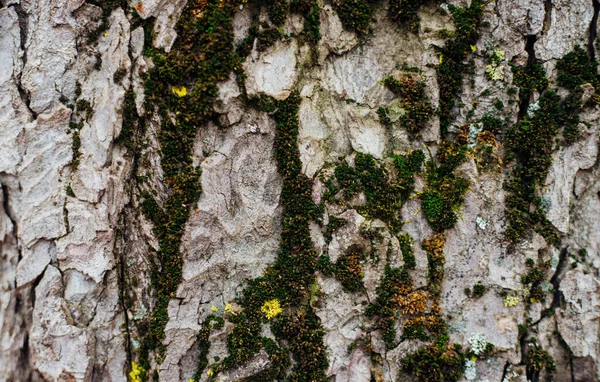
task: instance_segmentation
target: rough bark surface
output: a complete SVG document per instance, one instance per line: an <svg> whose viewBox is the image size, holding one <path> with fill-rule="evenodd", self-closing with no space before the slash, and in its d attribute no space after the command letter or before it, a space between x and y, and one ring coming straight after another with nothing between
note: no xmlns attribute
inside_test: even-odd
<svg viewBox="0 0 600 382"><path fill-rule="evenodd" d="M313 1L143 0L138 1L0 0L0 381L239 381L244 380L417 381L600 381L600 168L598 160L600 117L597 28L600 5L597 0L397 1ZM203 66L215 47L177 40L186 20L210 27L194 33L201 37L226 26L211 24L222 9L231 9L232 52L237 52L227 80L219 79L203 116L184 103L200 85L212 84L212 67ZM549 93L583 102L565 113L578 119L540 140L550 148L542 153L513 149L541 138L515 132L541 112ZM534 176L520 178L528 191L524 226L517 238L511 236L511 183L527 156L550 158L538 182ZM448 179L434 187L432 177L453 154L462 159L448 173L466 184L444 220L436 223L427 203L456 185ZM287 283L287 272L277 265L287 250L293 255L287 266L310 271L298 289L268 289L256 307L243 299L254 281ZM263 338L247 357L232 358L242 318L260 326L251 336ZM573 84L560 79L570 52L579 52L591 74ZM456 54L462 72L449 106L444 98L443 68ZM291 230L306 225L311 241L308 264L287 241ZM394 270L408 272L411 289L385 297L385 275ZM397 187L403 168L396 161L420 150L426 163L409 172L410 183ZM305 202L294 187L307 179L314 209L304 221L290 211ZM197 65L202 70L157 75L163 56ZM518 74L536 65L543 68L547 84L527 90ZM364 3L368 27L351 27L344 9ZM181 159L164 142L167 128L179 135L188 122L195 130L180 136ZM351 171L367 158L369 180L356 176L344 184L341 169ZM173 206L181 183L193 188L199 198ZM325 356L325 364L313 366L302 349L308 343ZM319 327L305 337L287 328L310 319ZM281 162L281 149L300 158L301 171L290 174L294 158ZM481 7L482 14L461 25L460 11ZM298 122L289 150L280 143L296 117ZM407 21L393 13L423 2ZM412 85L423 87L419 104L405 92ZM382 303L391 309L392 340L381 308ZM468 51L447 52L450 41L463 41ZM181 259L180 273L168 275L168 261ZM422 335L408 335L409 324L421 321ZM425 107L421 123L411 117L411 107ZM476 32L474 41L459 40L470 24ZM150 79L179 77L182 82L151 84ZM275 299L282 311L269 316L267 303ZM197 181L182 180L189 168L200 174ZM298 99L297 110L285 119L283 110ZM179 213L186 217L179 231L171 229ZM159 290L173 276L177 291ZM161 212L158 219L147 207L150 199ZM180 161L174 169L165 166L167 156ZM164 243L177 244L168 259ZM263 316L252 322L252 308ZM500 125L488 130L489 117ZM273 356L273 347L286 356Z"/></svg>

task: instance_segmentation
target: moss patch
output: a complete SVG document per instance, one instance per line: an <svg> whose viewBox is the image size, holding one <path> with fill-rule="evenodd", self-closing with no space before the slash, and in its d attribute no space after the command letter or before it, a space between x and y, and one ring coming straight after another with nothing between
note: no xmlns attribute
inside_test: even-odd
<svg viewBox="0 0 600 382"><path fill-rule="evenodd" d="M473 0L469 8L460 8L449 4L449 9L454 19L455 29L454 38L446 42L445 46L441 50L440 64L438 68L438 82L440 90L440 123L442 131L446 131L454 119L453 110L457 105L456 100L461 90L464 74L470 71L469 66L463 62L471 51L471 46L476 44L479 37L477 29L480 22L485 4L484 0Z"/></svg>
<svg viewBox="0 0 600 382"><path fill-rule="evenodd" d="M193 140L199 127L212 117L212 104L216 97L218 82L226 80L234 66L233 53L233 3L226 6L216 0L188 2L177 25L178 37L173 48L168 54L150 47L145 51L153 57L155 67L149 71L145 84L146 102L145 108L150 116L155 109L162 121L159 137L161 152L161 165L168 190L167 198L161 202L155 199L152 192L143 192L141 207L144 214L153 224L153 231L159 243L159 249L150 259L152 264L151 283L155 296L155 304L148 321L139 324L138 330L141 337L140 364L148 371L150 367L149 354L158 349L158 362L162 359L164 331L168 318L167 308L170 298L174 296L182 276L183 257L179 249L184 226L188 218L190 209L197 201L201 192L199 182L200 170L192 165ZM180 97L172 92L173 87L186 87L186 94ZM123 140L126 145L129 140L130 126L125 125ZM125 101L132 102L131 93Z"/></svg>
<svg viewBox="0 0 600 382"><path fill-rule="evenodd" d="M414 136L420 132L426 125L433 114L434 110L430 102L425 93L425 84L417 73L403 75L398 79L390 75L385 77L382 81L384 85L397 96L401 98L401 104L404 112L400 119L401 126ZM391 123L385 109L379 108L378 114L383 124L387 126Z"/></svg>
<svg viewBox="0 0 600 382"><path fill-rule="evenodd" d="M340 257L335 264L332 263L329 257L325 255L320 257L318 267L325 275L332 275L341 282L343 289L349 292L357 292L364 289L363 279L364 273L362 263L366 256L365 257L364 249L358 246L352 246L342 255Z"/></svg>
<svg viewBox="0 0 600 382"><path fill-rule="evenodd" d="M363 35L369 32L369 28L371 19L371 8L369 2L366 0L340 0L334 2L334 8L338 14L342 24L345 29L357 32L359 35Z"/></svg>

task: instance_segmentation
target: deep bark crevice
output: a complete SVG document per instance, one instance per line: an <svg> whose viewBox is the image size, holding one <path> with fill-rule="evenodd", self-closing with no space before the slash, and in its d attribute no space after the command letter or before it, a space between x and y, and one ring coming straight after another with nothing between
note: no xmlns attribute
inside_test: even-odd
<svg viewBox="0 0 600 382"><path fill-rule="evenodd" d="M28 35L28 22L29 16L26 11L22 8L20 4L11 4L10 6L14 8L17 14L18 18L20 33L20 47L22 51L22 63L23 69L27 62L27 54L26 43ZM22 69L21 72L15 81L19 92L20 97L26 106L34 120L37 119L37 113L32 110L30 106L31 99L30 94L22 85L21 76L22 78Z"/></svg>
<svg viewBox="0 0 600 382"><path fill-rule="evenodd" d="M596 52L594 44L597 36L597 29L598 19L600 12L600 0L592 0L594 12L590 25L589 29L588 52L591 61L596 61Z"/></svg>
<svg viewBox="0 0 600 382"><path fill-rule="evenodd" d="M526 39L525 49L528 54L527 67L534 65L536 61L535 50L535 44L537 40L537 35L529 35L525 37ZM518 121L522 120L526 115L530 102L530 97L523 97L520 101L518 115Z"/></svg>

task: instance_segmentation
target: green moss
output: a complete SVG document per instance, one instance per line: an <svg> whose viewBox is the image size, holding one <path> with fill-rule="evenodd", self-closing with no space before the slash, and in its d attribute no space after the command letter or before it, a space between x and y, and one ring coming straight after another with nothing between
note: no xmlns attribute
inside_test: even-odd
<svg viewBox="0 0 600 382"><path fill-rule="evenodd" d="M543 68L538 64L533 64L522 69L512 66L515 73L514 81L521 89L521 102L527 102L532 91L543 92L534 111L528 113L507 132L505 143L507 160L514 160L515 164L512 171L512 179L505 184L508 194L506 198L507 216L509 225L506 232L509 239L515 242L524 237L530 226L551 244L558 245L560 238L557 231L546 217L547 206L537 194L547 175L552 162L552 155L557 147L554 143L560 132L566 145L571 144L580 138L579 125L581 121L579 115L583 107L580 100L583 91L577 87L584 83L590 83L594 86L599 86L596 73L597 63L591 62L586 52L577 46L557 63L559 85L571 90L570 94L562 100L554 90L544 90L548 84Z"/></svg>
<svg viewBox="0 0 600 382"><path fill-rule="evenodd" d="M538 266L535 266L532 259L527 259L532 261L531 262L527 261L526 264L528 268L527 273L521 277L521 281L525 287L529 289L529 302L533 303L538 302L543 302L546 300L546 296L548 292L543 290L542 285L545 280L545 275L549 268L549 264L542 264Z"/></svg>
<svg viewBox="0 0 600 382"><path fill-rule="evenodd" d="M70 183L69 183L66 188L66 195L70 197L75 197L75 195L73 191Z"/></svg>
<svg viewBox="0 0 600 382"><path fill-rule="evenodd" d="M153 110L157 110L162 122L159 138L161 153L161 164L168 193L167 198L160 204L150 192L144 192L141 207L144 214L153 224L153 232L159 242L159 250L152 256L151 285L155 295L155 303L148 322L139 323L139 332L141 336L140 364L148 371L150 367L149 356L152 351L158 350L158 362L165 347L161 343L164 338L164 329L168 320L167 306L171 297L175 294L182 275L183 258L180 251L181 237L191 208L197 201L201 192L199 181L200 169L192 166L193 142L197 129L212 116L212 106L217 93L217 83L227 79L234 65L233 54L233 6L223 6L221 1L211 0L207 3L200 1L189 1L176 27L178 36L174 46L168 54L157 50L152 51L155 66L149 72L145 82L146 104L145 108L150 116ZM124 119L123 142L127 145L131 140L134 119L133 106L134 94L126 95L125 107L130 109ZM172 92L173 86L184 86L188 93L181 98ZM194 17L194 11L203 11L203 18ZM168 115L175 116L173 121Z"/></svg>
<svg viewBox="0 0 600 382"><path fill-rule="evenodd" d="M435 191L430 192L426 192L421 195L422 207L427 221L431 228L437 231L442 231L453 227L458 218L452 207L445 199L443 195Z"/></svg>
<svg viewBox="0 0 600 382"><path fill-rule="evenodd" d="M327 190L323 197L324 201L335 202L334 196L341 191L345 199L349 200L359 192L364 192L367 200L365 205L356 207L358 212L370 218L380 219L388 224L393 233L398 233L402 226L399 210L413 191L414 185L414 173L420 171L424 157L423 151L417 150L407 155L393 155L391 158L394 168L388 170L384 164L379 164L370 154L356 153L355 164L353 168L344 162L335 168L334 176L326 182Z"/></svg>
<svg viewBox="0 0 600 382"><path fill-rule="evenodd" d="M414 33L418 32L420 24L420 19L418 15L418 12L421 6L431 2L423 0L390 0L389 7L389 14L391 19L402 25L406 25L408 29ZM436 0L432 3L440 3Z"/></svg>
<svg viewBox="0 0 600 382"><path fill-rule="evenodd" d="M332 239L332 235L335 231L344 226L347 224L347 220L333 216L329 216L329 222L324 233L324 236L326 243L330 243Z"/></svg>
<svg viewBox="0 0 600 382"><path fill-rule="evenodd" d="M412 237L406 233L399 236L398 235L399 243L404 263L404 266L408 269L414 269L416 266L416 261L412 247L413 241Z"/></svg>
<svg viewBox="0 0 600 382"><path fill-rule="evenodd" d="M381 124L388 128L390 127L392 123L389 117L388 116L388 111L387 109L383 107L379 107L377 111L378 116Z"/></svg>
<svg viewBox="0 0 600 382"><path fill-rule="evenodd" d="M526 372L528 380L539 380L539 376L542 369L546 369L547 372L551 374L556 370L555 362L548 352L541 347L535 339L530 339L528 343L525 362L526 362Z"/></svg>
<svg viewBox="0 0 600 382"><path fill-rule="evenodd" d="M474 285L473 286L473 294L472 292L473 297L477 298L481 297L485 294L486 290L486 287L480 283L479 282Z"/></svg>
<svg viewBox="0 0 600 382"><path fill-rule="evenodd" d="M79 99L76 103L76 113L77 115L82 117L84 120L88 120L92 117L94 112L91 103L87 100L83 99Z"/></svg>
<svg viewBox="0 0 600 382"><path fill-rule="evenodd" d="M425 93L425 83L417 78L416 75L404 75L399 80L389 75L382 80L384 86L385 86L397 96L401 97L404 113L400 118L401 125L411 134L417 134L426 126L434 111L432 106L428 98Z"/></svg>
<svg viewBox="0 0 600 382"><path fill-rule="evenodd" d="M425 323L420 321L410 321L405 323L402 334L401 340L409 340L413 339L422 341L424 342L429 340L430 338L426 330Z"/></svg>
<svg viewBox="0 0 600 382"><path fill-rule="evenodd" d="M306 13L304 12L302 13L306 14L305 19L303 33L305 37L307 42L314 46L319 42L321 38L320 27L320 15L319 17L320 10L318 2L313 0L312 7L308 8ZM311 2L305 1L306 4Z"/></svg>
<svg viewBox="0 0 600 382"><path fill-rule="evenodd" d="M465 358L460 345L456 344L449 344L449 340L447 335L439 335L435 342L422 349L411 354L402 360L402 369L406 372L413 374L420 382L452 382L457 381L462 377L464 370Z"/></svg>
<svg viewBox="0 0 600 382"><path fill-rule="evenodd" d="M211 314L206 317L197 336L198 346L198 365L196 371L192 380L195 382L199 381L204 371L208 365L208 356L210 348L210 344L209 337L211 329L221 329L224 324L224 318L217 316Z"/></svg>
<svg viewBox="0 0 600 382"><path fill-rule="evenodd" d="M363 35L368 33L371 19L371 8L369 2L366 0L341 0L338 2L334 2L334 7L340 18L342 24L345 29L357 32L358 34Z"/></svg>
<svg viewBox="0 0 600 382"><path fill-rule="evenodd" d="M92 44L96 42L102 33L104 33L109 27L108 19L114 9L121 7L124 11L128 9L127 1L123 0L88 0L87 3L95 5L101 8L102 12L100 20L100 23L97 28L89 32L87 39L87 44Z"/></svg>
<svg viewBox="0 0 600 382"><path fill-rule="evenodd" d="M379 286L376 289L377 296L375 302L369 304L365 310L366 317L371 317L376 319L376 323L375 327L383 331L383 339L387 349L394 349L397 345L395 323L395 319L398 308L395 301L400 297L406 295L412 291L412 281L407 271L402 268L394 268L386 264L385 271Z"/></svg>
<svg viewBox="0 0 600 382"><path fill-rule="evenodd" d="M78 130L76 130L72 132L72 157L71 166L73 170L77 169L79 164L79 158L81 154L79 150L80 150L81 144L80 134Z"/></svg>
<svg viewBox="0 0 600 382"><path fill-rule="evenodd" d="M510 63L513 73L513 83L520 88L519 95L521 100L529 100L530 96L535 92L540 93L548 87L548 80L546 77L546 73L542 65L534 62L534 64L528 65L522 68Z"/></svg>
<svg viewBox="0 0 600 382"><path fill-rule="evenodd" d="M270 20L272 21L274 25L278 26L282 26L286 19L289 12L289 5L287 0L273 0L269 2L267 8Z"/></svg>
<svg viewBox="0 0 600 382"><path fill-rule="evenodd" d="M136 156L139 155L139 149L136 143L136 134L138 126L143 126L144 122L140 117L137 112L135 100L136 96L132 89L130 89L125 93L123 105L123 119L121 127L121 132L114 142L122 144L126 147L129 152Z"/></svg>
<svg viewBox="0 0 600 382"><path fill-rule="evenodd" d="M357 292L364 289L363 279L364 273L362 263L365 257L364 249L358 246L352 246L342 255L341 255L334 265L329 257L325 255L320 257L317 267L320 270L326 275L331 275L340 281L344 290L348 292Z"/></svg>
<svg viewBox="0 0 600 382"><path fill-rule="evenodd" d="M436 231L440 232L453 227L458 220L458 216L455 211L462 203L469 184L466 179L456 175L453 172L466 158L467 147L456 143L451 143L444 141L440 146L436 155L439 165L433 160L428 161L426 165L427 169L426 176L426 186L424 191L420 196L423 211L430 227Z"/></svg>
<svg viewBox="0 0 600 382"><path fill-rule="evenodd" d="M326 381L325 373L328 363L323 342L324 331L318 318L307 303L311 298L317 267L317 255L312 246L308 222L318 218L321 211L314 203L311 196L311 182L302 172L298 149L296 144L299 124L298 113L300 95L294 91L285 101L265 100L256 106L265 105L274 109L272 115L276 123L275 148L276 163L283 180L280 202L283 208L281 242L276 261L266 269L262 276L249 281L238 302L244 309L230 320L236 325L227 340L229 356L214 367L215 373L243 365L262 348L269 354L272 366L252 379L258 381L284 378L290 365L290 360L287 355L289 351L295 363L287 379L302 381ZM260 310L264 302L277 299L283 309L283 313L268 321ZM266 341L260 338L260 322L270 322L277 341ZM281 349L277 343L287 345Z"/></svg>
<svg viewBox="0 0 600 382"><path fill-rule="evenodd" d="M600 82L598 76L598 62L592 61L585 50L578 45L576 45L573 50L565 55L562 59L558 61L556 67L558 71L557 80L558 85L571 90L576 90L581 85L587 83L591 84L596 90L600 89Z"/></svg>
<svg viewBox="0 0 600 382"><path fill-rule="evenodd" d="M441 55L440 64L438 68L438 82L440 90L440 107L439 112L442 131L445 132L453 120L453 110L456 106L456 100L461 90L464 74L469 72L468 66L463 62L467 56L471 51L471 46L476 44L479 37L477 30L482 15L485 4L484 0L473 0L469 8L459 8L450 4L449 9L453 17L456 30L453 39L446 42L445 46L441 50Z"/></svg>
<svg viewBox="0 0 600 382"><path fill-rule="evenodd" d="M499 134L500 133L502 128L503 122L500 118L494 117L490 115L486 114L481 118L480 122L482 123L482 127L483 131L488 131L495 135Z"/></svg>
<svg viewBox="0 0 600 382"><path fill-rule="evenodd" d="M507 215L509 224L507 231L508 238L515 241L522 237L527 226L531 226L546 237L550 242L555 243L558 238L552 233L551 225L545 217L545 213L542 201L537 195L537 190L547 176L552 160L551 156L555 149L554 141L564 120L571 117L564 114L560 97L553 91L545 91L538 101L539 109L535 114L527 117L511 127L505 137L506 159L517 161L512 172L513 178L504 186L509 192L506 198L506 204L509 211Z"/></svg>

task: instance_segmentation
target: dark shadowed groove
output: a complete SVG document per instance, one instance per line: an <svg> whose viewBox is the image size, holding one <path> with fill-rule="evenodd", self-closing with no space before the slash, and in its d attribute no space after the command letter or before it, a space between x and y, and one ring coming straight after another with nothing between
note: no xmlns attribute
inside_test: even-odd
<svg viewBox="0 0 600 382"><path fill-rule="evenodd" d="M534 65L536 61L535 50L535 44L537 40L537 35L527 35L526 38L526 42L525 49L528 54L527 67ZM522 120L526 116L527 110L529 106L530 101L530 97L525 97L520 100L518 115L518 120Z"/></svg>
<svg viewBox="0 0 600 382"><path fill-rule="evenodd" d="M592 0L594 12L590 25L589 29L588 52L591 61L596 61L596 54L594 45L597 35L597 27L598 19L600 11L600 0Z"/></svg>

